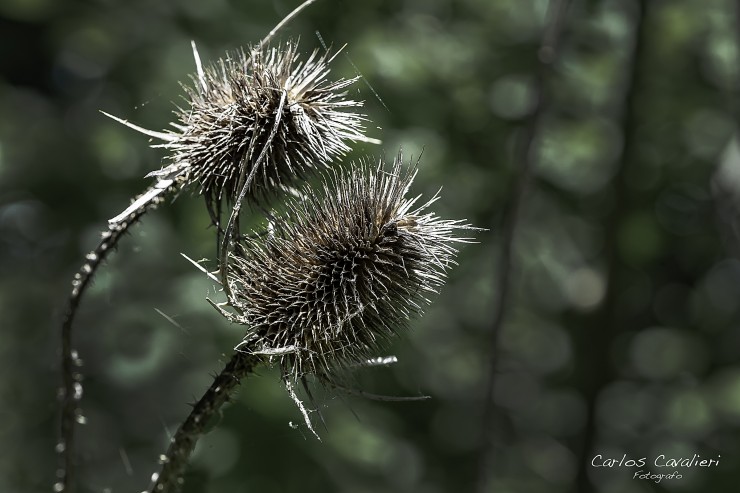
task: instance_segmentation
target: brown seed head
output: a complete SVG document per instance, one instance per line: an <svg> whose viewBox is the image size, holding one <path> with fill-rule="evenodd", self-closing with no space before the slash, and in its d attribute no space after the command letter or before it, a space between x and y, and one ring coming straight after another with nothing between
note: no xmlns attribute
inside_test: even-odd
<svg viewBox="0 0 740 493"><path fill-rule="evenodd" d="M441 219L427 209L438 197L416 207L417 198L405 197L415 175L415 166L404 169L400 154L389 171L381 162L375 167L364 161L350 170L333 170L326 176L321 190L303 189L304 199L289 198L284 214L276 213L271 233L245 243L232 254L228 278L232 295L229 303L239 314L234 319L250 328L242 345L244 350L279 355L285 378L296 380L310 373L328 382L338 369L363 362L373 355L380 343L406 327L408 319L429 303L428 296L442 285L456 253L453 243L467 240L454 235L456 229L472 229L462 221Z"/></svg>
<svg viewBox="0 0 740 493"><path fill-rule="evenodd" d="M232 54L203 70L196 50L195 54L198 71L191 86L184 86L186 105L176 111L177 121L165 132L148 131L113 116L117 120L141 132L164 141L154 146L169 150L166 167L147 175L158 177L163 186L175 183L178 190L197 183L213 218L219 217L223 203L233 204L248 177L252 177L246 196L247 201L258 202L281 190L288 189L350 150L350 143L358 141L378 142L363 135L365 116L354 111L364 103L347 98L346 89L358 78L329 80L330 53L319 54L316 50L306 60L300 61L296 42L289 42L282 46ZM128 210L110 221L116 221L127 214ZM160 194L157 189L150 194Z"/></svg>

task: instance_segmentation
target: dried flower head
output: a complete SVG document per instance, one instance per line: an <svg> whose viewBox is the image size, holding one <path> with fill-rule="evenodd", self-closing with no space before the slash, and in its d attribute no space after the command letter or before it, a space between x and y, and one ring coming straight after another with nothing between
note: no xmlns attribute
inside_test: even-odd
<svg viewBox="0 0 740 493"><path fill-rule="evenodd" d="M154 146L169 150L168 165L148 175L158 177L157 185L111 221L120 220L174 182L182 188L197 183L213 218L219 218L222 202L233 203L246 183L246 200L259 201L279 189L289 187L350 150L348 142L364 141L378 142L363 135L364 115L349 110L361 107L363 102L347 99L346 90L357 78L328 80L331 59L329 53L319 54L316 50L304 61L300 61L296 42L289 42L283 46L236 53L203 70L197 51L193 46L198 71L193 86L185 86L187 106L176 111L177 122L172 123L173 130L153 132L112 117L141 132L164 141Z"/></svg>
<svg viewBox="0 0 740 493"><path fill-rule="evenodd" d="M276 213L269 233L242 244L231 255L228 277L230 292L229 304L239 313L228 315L233 321L247 325L250 329L241 345L242 350L276 356L280 361L286 382L295 381L308 374L316 375L320 380L332 382L338 370L364 362L378 349L379 344L405 327L412 314L419 313L429 301L427 297L442 285L456 253L453 243L468 240L454 235L456 229L473 229L462 221L441 219L427 209L438 197L416 207L418 198L405 197L416 173L416 166L403 167L400 153L389 171L382 161L375 167L364 161L350 170L332 170L326 177L321 191L304 190L305 199L288 199L284 214Z"/></svg>

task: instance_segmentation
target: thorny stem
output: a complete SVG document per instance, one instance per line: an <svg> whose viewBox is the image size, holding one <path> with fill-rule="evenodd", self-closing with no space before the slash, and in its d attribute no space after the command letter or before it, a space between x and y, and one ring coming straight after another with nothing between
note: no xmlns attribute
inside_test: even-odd
<svg viewBox="0 0 740 493"><path fill-rule="evenodd" d="M228 298L231 302L230 289L228 282L228 250L233 238L238 237L238 222L241 206L252 183L257 170L264 160L275 136L282 118L283 109L286 99L286 91L282 89L281 99L277 109L275 121L268 137L246 180L240 179L240 184L243 182L240 193L235 202L224 232L219 257L219 267L223 289Z"/></svg>
<svg viewBox="0 0 740 493"><path fill-rule="evenodd" d="M244 176L240 177L240 193L234 205L233 209L226 226L220 249L220 271L223 289L228 298L230 290L227 280L228 250L231 240L232 232L234 237L238 237L238 228L237 221L242 204L258 168L265 156L273 139L282 115L282 110L286 96L285 91L283 91L279 108L278 108L276 120L270 135L257 160L254 164L248 176L243 183ZM306 0L287 15L262 39L253 52L259 52L268 44L275 34L292 20L303 10L317 0ZM247 62L252 59L251 55ZM252 146L252 142L250 142L250 149Z"/></svg>
<svg viewBox="0 0 740 493"><path fill-rule="evenodd" d="M82 395L81 375L75 370L81 365L81 361L72 347L72 325L85 292L95 272L131 226L137 223L145 213L156 208L164 199L166 193L156 197L132 213L122 221L109 224L108 230L102 233L100 242L95 249L86 255L86 261L74 277L62 326L62 352L61 361L63 382L60 391L62 402L60 441L57 449L60 455L59 481L55 486L55 492L70 491L72 487L74 466L73 449L75 425L79 418L78 402Z"/></svg>
<svg viewBox="0 0 740 493"><path fill-rule="evenodd" d="M547 90L548 78L555 60L568 6L568 0L551 0L548 15L550 20L543 35L538 52L539 63L535 83L536 105L527 123L515 158L520 167L505 223L499 262L499 277L497 282L498 296L494 320L490 331L491 343L488 360L490 365L483 403L482 430L482 440L478 468L478 492L488 491L489 465L492 461L495 433L493 422L494 409L493 395L498 359L498 348L501 329L505 320L511 288L512 255L522 204L528 188L535 163L536 153L535 143L543 115L550 103Z"/></svg>
<svg viewBox="0 0 740 493"><path fill-rule="evenodd" d="M153 483L149 489L149 493L172 493L178 491L183 483L182 476L197 442L209 423L222 407L228 401L231 394L245 377L262 361L262 357L246 352L236 351L221 373L217 375L209 388L193 407L191 412L176 432L165 455L161 459L162 466L160 472L153 475Z"/></svg>

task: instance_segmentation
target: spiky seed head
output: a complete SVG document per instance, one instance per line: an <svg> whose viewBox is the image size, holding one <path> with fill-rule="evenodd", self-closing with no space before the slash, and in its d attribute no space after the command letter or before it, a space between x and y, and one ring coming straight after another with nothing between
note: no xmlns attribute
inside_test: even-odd
<svg viewBox="0 0 740 493"><path fill-rule="evenodd" d="M362 102L346 98L346 89L358 78L329 80L330 54L314 52L301 62L296 42L289 42L283 46L238 52L203 70L196 51L196 61L199 69L192 86L184 86L187 105L176 111L178 121L172 124L174 128L162 134L166 142L156 145L170 151L168 166L149 175L163 178L184 177L182 183L186 186L197 182L211 212L219 212L222 201L234 202L242 184L251 173L254 177L246 197L256 202L281 188L289 187L350 150L349 142L374 140L363 136L365 116L352 110L362 106Z"/></svg>
<svg viewBox="0 0 740 493"><path fill-rule="evenodd" d="M438 196L420 206L416 205L418 199L406 196L416 172L416 165L405 167L399 154L390 170L381 162L375 166L363 161L349 170L333 170L325 174L322 190L303 189L304 199L288 199L284 213L276 213L270 233L244 243L232 254L228 277L231 293L229 303L238 313L233 319L248 326L249 330L241 346L244 350L279 356L284 378L295 380L309 373L331 382L338 369L367 361L382 342L402 330L412 315L420 312L429 301L428 296L442 285L456 253L453 243L468 240L455 236L457 229L473 229L462 221L441 219L428 209Z"/></svg>

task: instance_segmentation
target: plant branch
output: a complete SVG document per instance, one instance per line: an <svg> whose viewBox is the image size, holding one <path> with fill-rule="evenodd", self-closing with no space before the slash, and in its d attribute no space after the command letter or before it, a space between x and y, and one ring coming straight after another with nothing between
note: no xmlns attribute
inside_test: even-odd
<svg viewBox="0 0 740 493"><path fill-rule="evenodd" d="M251 169L245 180L244 177L245 171L243 168L239 183L241 186L240 192L234 204L223 235L220 251L219 260L219 267L221 278L223 288L228 300L231 301L231 296L230 287L228 283L228 259L229 247L231 243L239 237L239 216L242 204L246 197L248 191L252 184L257 171L264 160L275 136L282 118L283 110L287 95L286 90L282 88L280 101L276 113L275 121L266 142ZM254 137L250 143L250 148L255 140Z"/></svg>
<svg viewBox="0 0 740 493"><path fill-rule="evenodd" d="M316 1L317 0L306 0L301 4L297 7L285 17L262 39L256 49L258 51L265 47L279 30L283 28L287 24L294 18L303 10Z"/></svg>
<svg viewBox="0 0 740 493"><path fill-rule="evenodd" d="M262 357L241 351L236 351L221 373L215 377L214 381L209 388L195 405L189 415L176 432L165 455L161 461L162 466L160 472L153 475L153 483L149 489L150 493L172 493L179 490L183 482L182 476L197 442L214 416L219 413L223 405L228 401L231 394L245 377L262 361Z"/></svg>
<svg viewBox="0 0 740 493"><path fill-rule="evenodd" d="M513 268L513 251L522 205L529 186L536 159L536 143L542 118L550 103L547 87L550 73L554 64L568 6L568 0L552 0L549 5L548 22L538 50L538 65L535 82L535 106L526 124L515 159L520 166L505 222L499 264L499 274L496 284L498 291L495 316L490 331L491 343L490 348L488 378L484 394L482 424L482 440L479 459L478 491L487 491L489 477L488 468L493 456L495 432L493 421L494 410L493 395L497 368L500 333L506 318L512 283L510 279Z"/></svg>
<svg viewBox="0 0 740 493"><path fill-rule="evenodd" d="M62 385L60 392L62 402L60 440L56 448L59 454L60 470L59 480L55 485L55 492L71 491L73 487L74 467L73 449L75 426L80 418L78 404L83 392L81 375L77 369L83 364L72 346L72 326L81 301L94 275L99 267L129 229L140 220L145 213L156 208L163 200L170 188L136 210L119 222L109 223L108 230L102 233L100 242L95 249L86 255L86 261L75 275L72 284L72 290L68 299L61 332L61 359ZM151 187L144 195L153 189Z"/></svg>

